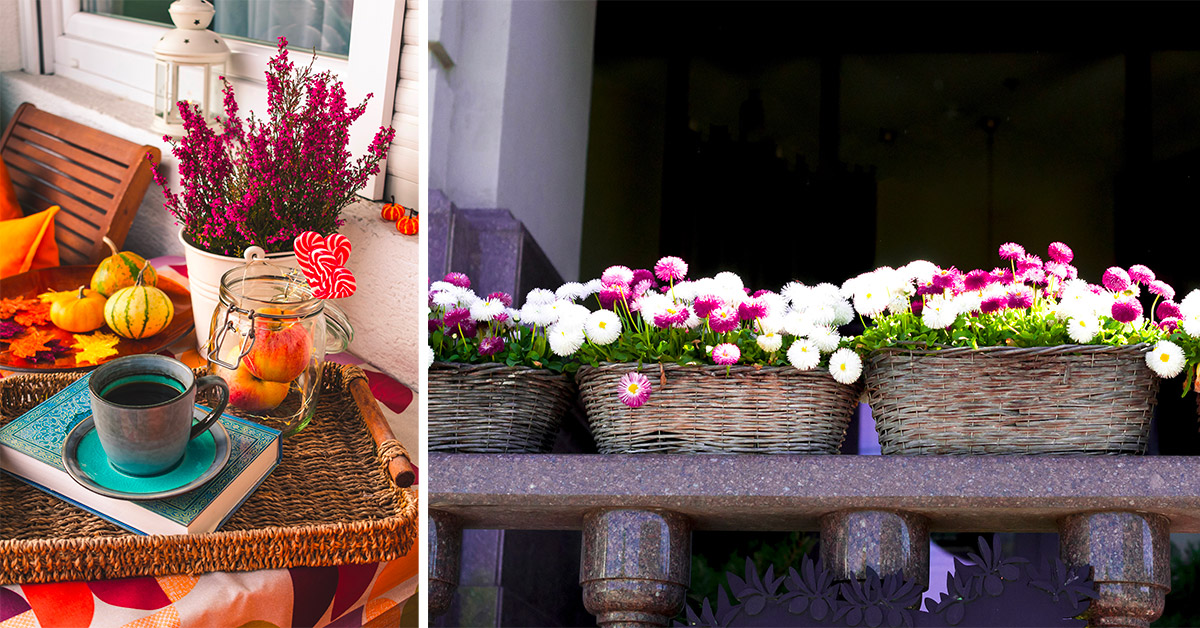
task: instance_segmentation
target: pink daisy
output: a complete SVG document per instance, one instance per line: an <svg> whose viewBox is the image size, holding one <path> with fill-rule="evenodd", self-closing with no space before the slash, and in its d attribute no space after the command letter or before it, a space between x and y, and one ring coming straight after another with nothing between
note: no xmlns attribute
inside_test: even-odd
<svg viewBox="0 0 1200 628"><path fill-rule="evenodd" d="M969 272L964 278L964 288L969 291L976 291L983 290L996 281L996 278L986 271L977 269Z"/></svg>
<svg viewBox="0 0 1200 628"><path fill-rule="evenodd" d="M652 391L652 387L649 379L640 373L632 372L625 375L620 378L618 396L621 402L632 408L637 408L645 404Z"/></svg>
<svg viewBox="0 0 1200 628"><path fill-rule="evenodd" d="M1131 280L1139 284L1145 285L1156 280L1155 272L1143 265L1134 265L1130 267L1128 274Z"/></svg>
<svg viewBox="0 0 1200 628"><path fill-rule="evenodd" d="M489 356L498 353L504 349L506 344L504 339L500 337L485 337L480 342L478 350L479 355L484 356Z"/></svg>
<svg viewBox="0 0 1200 628"><path fill-rule="evenodd" d="M681 258L673 256L665 256L656 263L654 269L654 273L660 281L667 282L673 282L682 280L686 275L689 266Z"/></svg>
<svg viewBox="0 0 1200 628"><path fill-rule="evenodd" d="M736 345L729 343L722 343L713 348L712 355L713 362L719 365L729 365L736 364L740 357L740 350Z"/></svg>
<svg viewBox="0 0 1200 628"><path fill-rule="evenodd" d="M695 298L693 305L693 309L698 317L703 318L708 317L713 310L720 308L723 304L722 300L716 296L706 295Z"/></svg>
<svg viewBox="0 0 1200 628"><path fill-rule="evenodd" d="M1001 258L1008 260L1015 260L1025 255L1025 249L1020 245L1012 242L1003 244L999 248L999 254Z"/></svg>
<svg viewBox="0 0 1200 628"><path fill-rule="evenodd" d="M606 286L620 285L629 286L634 276L634 272L626 266L620 265L614 265L606 269L601 276L602 283Z"/></svg>
<svg viewBox="0 0 1200 628"><path fill-rule="evenodd" d="M1171 318L1182 318L1182 312L1178 304L1170 300L1167 300L1160 303L1157 307L1156 314L1159 319L1165 320Z"/></svg>
<svg viewBox="0 0 1200 628"><path fill-rule="evenodd" d="M444 281L453 285L466 289L470 288L471 283L467 275L457 272L450 272L444 276Z"/></svg>
<svg viewBox="0 0 1200 628"><path fill-rule="evenodd" d="M1119 267L1111 267L1104 272L1102 278L1102 282L1105 288L1114 292L1121 292L1129 288L1132 282L1128 273L1123 269Z"/></svg>
<svg viewBox="0 0 1200 628"><path fill-rule="evenodd" d="M513 301L511 296L503 292L494 292L485 297L489 300L498 300L507 308L512 306Z"/></svg>
<svg viewBox="0 0 1200 628"><path fill-rule="evenodd" d="M1073 251L1065 244L1061 242L1052 242L1048 248L1048 255L1053 261L1065 264L1070 263L1073 259Z"/></svg>
<svg viewBox="0 0 1200 628"><path fill-rule="evenodd" d="M1174 289L1168 284L1160 280L1153 280L1149 282L1147 287L1148 291L1169 301L1173 299L1176 293Z"/></svg>
<svg viewBox="0 0 1200 628"><path fill-rule="evenodd" d="M749 321L763 318L767 316L767 306L765 302L758 299L751 299L753 300L741 302L738 307L738 315L741 320Z"/></svg>
<svg viewBox="0 0 1200 628"><path fill-rule="evenodd" d="M1133 298L1124 298L1118 300L1113 304L1111 312L1112 318L1122 323L1131 323L1141 316L1143 312L1142 306L1138 300Z"/></svg>
<svg viewBox="0 0 1200 628"><path fill-rule="evenodd" d="M735 311L729 308L721 307L711 312L708 318L711 330L716 333L725 333L733 331L738 327L739 319Z"/></svg>

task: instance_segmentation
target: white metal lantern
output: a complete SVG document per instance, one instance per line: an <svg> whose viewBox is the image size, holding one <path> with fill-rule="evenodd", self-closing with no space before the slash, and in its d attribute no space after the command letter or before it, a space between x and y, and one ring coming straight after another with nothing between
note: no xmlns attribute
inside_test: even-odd
<svg viewBox="0 0 1200 628"><path fill-rule="evenodd" d="M207 29L215 12L213 6L206 0L175 0L168 10L176 28L167 32L154 46L156 68L154 129L167 134L182 135L184 130L177 103L183 101L197 105L207 120L212 121L221 100L220 94L221 86L220 77L224 75L230 56L230 49L221 36Z"/></svg>

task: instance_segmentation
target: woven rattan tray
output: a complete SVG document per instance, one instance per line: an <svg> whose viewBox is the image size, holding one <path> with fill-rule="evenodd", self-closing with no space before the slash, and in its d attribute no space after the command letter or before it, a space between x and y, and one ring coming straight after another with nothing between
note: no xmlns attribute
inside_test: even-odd
<svg viewBox="0 0 1200 628"><path fill-rule="evenodd" d="M927 350L894 349L874 352L866 363L866 391L884 454L1143 454L1146 448L1160 382L1145 363L1146 344L1118 346L1084 345L1024 348L998 347Z"/></svg>
<svg viewBox="0 0 1200 628"><path fill-rule="evenodd" d="M713 366L644 365L643 369L654 389L647 404L632 410L618 399L620 377L637 369L637 364L607 363L595 367L581 366L576 376L592 434L601 453L616 454L657 453L680 453L837 454L861 392L861 385L839 385L826 370L801 371L791 367Z"/></svg>
<svg viewBox="0 0 1200 628"><path fill-rule="evenodd" d="M153 575L183 574L377 562L399 558L413 547L417 537L417 497L412 490L399 488L388 467L397 459L408 455L395 439L375 439L364 417L379 410L356 403L351 384L365 376L359 367L326 364L315 418L304 431L283 441L282 460L269 477L218 532L197 535L143 536L132 534L92 514L39 491L4 473L0 476L0 584L87 580ZM76 379L78 374L19 375L0 380L0 426L23 413Z"/></svg>

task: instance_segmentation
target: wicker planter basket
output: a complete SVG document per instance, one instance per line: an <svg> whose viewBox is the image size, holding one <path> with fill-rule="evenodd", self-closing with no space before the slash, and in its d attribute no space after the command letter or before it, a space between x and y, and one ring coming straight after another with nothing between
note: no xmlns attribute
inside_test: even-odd
<svg viewBox="0 0 1200 628"><path fill-rule="evenodd" d="M683 367L676 365L646 365L644 369L654 389L646 405L632 410L617 398L620 377L636 369L635 363L581 367L576 376L591 429L601 453L787 453L837 454L862 388L838 384L825 370L803 372L791 367L731 366L727 374L724 366Z"/></svg>
<svg viewBox="0 0 1200 628"><path fill-rule="evenodd" d="M1088 345L1024 348L994 347L979 349L953 348L931 351L895 349L875 352L866 363L866 391L884 454L1144 454L1160 384L1143 359L1149 345L1140 344L1119 347Z"/></svg>
<svg viewBox="0 0 1200 628"><path fill-rule="evenodd" d="M471 453L544 453L551 448L562 418L574 399L574 387L568 376L542 369L496 364L469 365L439 362L432 365L428 375L428 451Z"/></svg>

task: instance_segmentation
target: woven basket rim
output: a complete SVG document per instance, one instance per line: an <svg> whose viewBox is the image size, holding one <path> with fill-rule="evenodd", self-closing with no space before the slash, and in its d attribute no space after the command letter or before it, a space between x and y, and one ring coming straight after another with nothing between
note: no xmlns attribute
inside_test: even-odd
<svg viewBox="0 0 1200 628"><path fill-rule="evenodd" d="M595 371L600 372L622 369L653 373L661 369L670 372L683 372L692 371L704 374L751 374L758 373L804 377L818 377L823 376L832 379L832 375L825 369L820 368L803 371L789 365L780 366L739 364L726 366L705 364L684 366L673 362L643 362L639 369L638 362L602 362L596 366L586 365L581 365L576 374L576 379L587 373Z"/></svg>
<svg viewBox="0 0 1200 628"><path fill-rule="evenodd" d="M974 348L943 345L929 345L922 343L910 343L880 348L871 352L869 358L898 355L931 356L939 356L954 357L966 355L978 355L986 357L1013 357L1036 356L1140 353L1148 351L1152 345L1145 343L1138 343L1123 345L1084 345L1076 344L1029 347L992 346Z"/></svg>
<svg viewBox="0 0 1200 628"><path fill-rule="evenodd" d="M486 374L490 372L501 373L516 373L527 376L555 378L569 378L569 374L554 371L544 368L538 368L521 365L508 365L504 363L491 363L469 364L465 363L436 361L430 365L430 371L439 370L449 372L456 372L461 375Z"/></svg>

